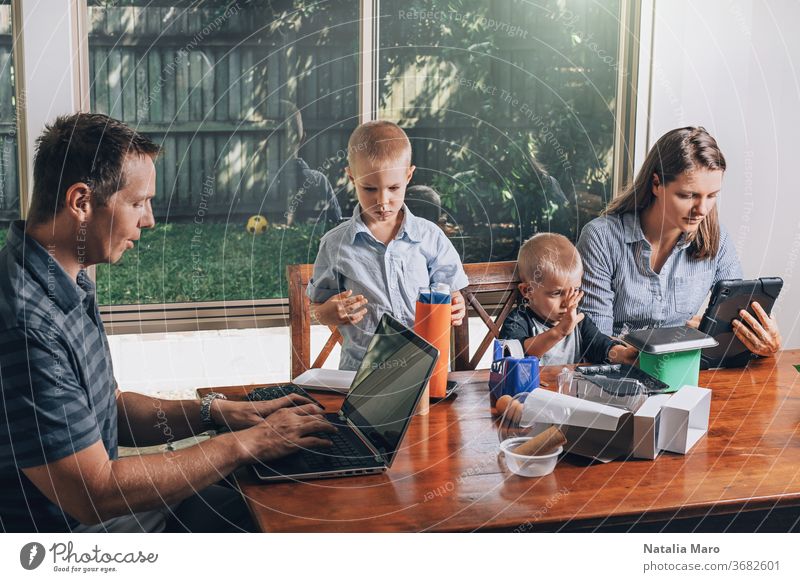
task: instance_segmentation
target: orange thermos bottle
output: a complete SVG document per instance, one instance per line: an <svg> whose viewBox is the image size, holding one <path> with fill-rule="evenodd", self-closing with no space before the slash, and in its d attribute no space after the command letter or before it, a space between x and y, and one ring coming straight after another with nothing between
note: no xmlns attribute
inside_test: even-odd
<svg viewBox="0 0 800 582"><path fill-rule="evenodd" d="M427 287L420 288L416 304L415 321L414 331L420 336L439 350L439 357L429 384L429 395L431 399L444 399L446 395L448 367L450 356L451 304L451 295L449 285L441 283L437 283Z"/></svg>

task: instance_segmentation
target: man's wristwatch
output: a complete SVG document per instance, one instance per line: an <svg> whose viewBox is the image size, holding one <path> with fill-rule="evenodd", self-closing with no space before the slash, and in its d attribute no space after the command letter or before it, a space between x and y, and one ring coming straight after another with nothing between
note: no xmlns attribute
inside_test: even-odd
<svg viewBox="0 0 800 582"><path fill-rule="evenodd" d="M228 399L225 395L220 393L212 392L203 397L201 400L201 406L200 410L201 422L204 429L207 430L213 429L217 427L211 416L211 412L210 407L213 400L218 399Z"/></svg>

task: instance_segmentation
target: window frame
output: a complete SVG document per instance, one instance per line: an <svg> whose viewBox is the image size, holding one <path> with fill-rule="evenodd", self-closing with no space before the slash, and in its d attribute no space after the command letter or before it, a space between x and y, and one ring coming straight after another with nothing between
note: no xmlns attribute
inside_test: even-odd
<svg viewBox="0 0 800 582"><path fill-rule="evenodd" d="M275 327L289 325L289 300L285 297L276 299L226 300L156 304L109 305L99 307L108 334L146 333ZM618 72L615 123L613 182L615 194L633 174L640 73L641 65L639 61L642 25L642 3L653 0L620 0L620 12L618 61L621 65ZM379 85L379 28L380 0L357 0L359 4L359 45L360 49L358 115L362 122L375 119L378 111ZM12 0L12 32L14 36L14 63L18 73L15 91L18 98L18 152L20 172L20 215L25 218L27 213L33 140L27 133L27 100L20 101L18 96L26 94L23 53L27 42L23 31L20 5L33 0ZM89 111L88 36L88 6L86 0L60 0L64 18L70 18L73 50L79 57L72 68L73 82L73 109ZM48 8L54 10L59 8L51 4Z"/></svg>

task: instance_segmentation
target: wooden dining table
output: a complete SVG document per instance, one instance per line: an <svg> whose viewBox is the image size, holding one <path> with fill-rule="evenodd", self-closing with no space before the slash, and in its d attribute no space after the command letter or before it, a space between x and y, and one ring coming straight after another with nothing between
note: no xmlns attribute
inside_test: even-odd
<svg viewBox="0 0 800 582"><path fill-rule="evenodd" d="M242 467L234 476L262 532L451 532L485 530L518 531L553 531L655 522L800 507L800 374L794 365L800 363L800 350L788 350L772 358L758 359L742 369L701 371L699 385L713 390L708 431L687 454L662 453L656 460L629 459L602 463L569 454L562 457L552 474L534 479L511 474L499 454L498 420L489 412L488 370L450 373L459 383L457 397L432 404L428 415L414 417L392 466L383 474L299 482L258 482L250 468ZM541 369L542 389L555 389L559 367ZM343 396L326 393L313 393L330 410L337 410ZM243 398L253 385L212 388L234 398Z"/></svg>

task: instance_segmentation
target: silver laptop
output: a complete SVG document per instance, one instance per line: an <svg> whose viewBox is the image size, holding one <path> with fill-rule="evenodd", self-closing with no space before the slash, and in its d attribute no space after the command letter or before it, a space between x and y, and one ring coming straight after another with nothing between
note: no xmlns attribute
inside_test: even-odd
<svg viewBox="0 0 800 582"><path fill-rule="evenodd" d="M371 474L386 471L392 464L439 355L438 350L386 313L380 321L342 407L337 413L325 415L326 419L338 428L338 433L319 435L332 440L333 447L305 449L278 460L252 465L257 476L262 480L300 480Z"/></svg>

